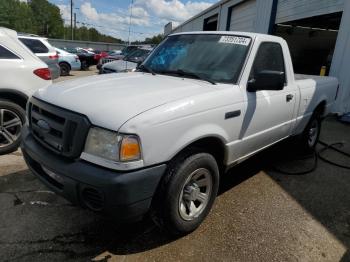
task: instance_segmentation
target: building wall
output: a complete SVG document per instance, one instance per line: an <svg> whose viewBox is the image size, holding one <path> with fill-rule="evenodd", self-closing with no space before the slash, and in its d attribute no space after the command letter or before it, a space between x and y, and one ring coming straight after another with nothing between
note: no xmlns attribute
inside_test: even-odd
<svg viewBox="0 0 350 262"><path fill-rule="evenodd" d="M203 30L203 23L205 19L213 15L217 14L219 15L218 24L218 30L226 31L228 26L229 13L230 11L235 9L235 8L239 9L241 4L246 5L244 0L231 0L229 1L221 1L215 8L201 14L189 20L175 28L172 33L186 32L193 31L199 31ZM251 1L256 1L256 4L255 8L259 11L255 18L249 31L257 32L262 33L267 33L269 29L270 18L273 0L248 0ZM235 19L232 15L230 19ZM247 20L245 21L248 23L251 21Z"/></svg>
<svg viewBox="0 0 350 262"><path fill-rule="evenodd" d="M350 112L350 76L349 72L350 64L350 10L350 1L346 0L344 6L342 19L340 27L338 34L338 38L333 58L331 70L330 75L334 76L338 78L340 83L340 87L337 104L336 111L341 113Z"/></svg>
<svg viewBox="0 0 350 262"><path fill-rule="evenodd" d="M173 33L185 32L196 31L202 31L203 29L203 24L205 19L219 13L220 9L219 5L218 7L217 7L202 15L197 17L194 19L184 23L173 30Z"/></svg>
<svg viewBox="0 0 350 262"><path fill-rule="evenodd" d="M122 44L110 43L99 42L79 41L74 40L54 39L49 39L49 41L52 45L56 47L61 48L65 47L70 48L80 47L85 48L92 48L98 50L108 51L115 50L120 50L122 49L126 46Z"/></svg>

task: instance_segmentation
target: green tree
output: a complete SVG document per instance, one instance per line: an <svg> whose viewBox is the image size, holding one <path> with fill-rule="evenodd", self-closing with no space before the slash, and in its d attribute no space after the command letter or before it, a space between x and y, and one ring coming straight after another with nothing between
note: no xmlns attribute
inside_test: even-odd
<svg viewBox="0 0 350 262"><path fill-rule="evenodd" d="M64 23L62 18L60 12L59 8L55 5L50 3L46 0L31 0L29 4L31 8L34 15L35 20L35 24L38 30L38 34L46 36L52 38L62 38L64 33Z"/></svg>
<svg viewBox="0 0 350 262"><path fill-rule="evenodd" d="M30 4L16 0L0 0L0 26L8 27L17 31L17 32L30 33L48 37L51 38L58 38L71 39L71 31L69 26L64 27L64 22L61 16L59 8L55 5L50 3L46 0L34 0L28 1ZM121 43L124 41L107 35L102 34L94 28L88 28L85 26L76 29L74 38L77 40L102 42Z"/></svg>
<svg viewBox="0 0 350 262"><path fill-rule="evenodd" d="M13 29L20 32L37 33L37 29L35 25L34 15L30 7L25 3L21 2L17 0L0 0L0 25Z"/></svg>

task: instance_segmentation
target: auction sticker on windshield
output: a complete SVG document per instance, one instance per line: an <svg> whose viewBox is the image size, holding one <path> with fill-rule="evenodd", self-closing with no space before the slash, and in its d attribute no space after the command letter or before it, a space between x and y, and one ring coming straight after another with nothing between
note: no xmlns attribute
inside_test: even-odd
<svg viewBox="0 0 350 262"><path fill-rule="evenodd" d="M241 45L248 46L251 40L252 39L244 37L230 36L222 36L219 41L219 43L236 44Z"/></svg>

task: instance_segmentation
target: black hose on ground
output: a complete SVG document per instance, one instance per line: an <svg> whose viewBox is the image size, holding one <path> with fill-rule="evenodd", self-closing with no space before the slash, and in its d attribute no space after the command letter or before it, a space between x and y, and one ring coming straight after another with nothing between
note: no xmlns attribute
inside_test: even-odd
<svg viewBox="0 0 350 262"><path fill-rule="evenodd" d="M292 172L286 171L276 167L273 168L276 172L287 175L305 175L313 172L317 169L318 165L318 161L319 159L327 163L337 167L350 170L350 166L343 165L330 160L326 158L323 154L328 150L332 150L345 156L350 158L350 154L337 148L336 146L343 147L344 143L343 142L339 142L330 144L328 144L322 141L318 141L320 145L325 146L319 150L315 150L312 154L305 156L301 158L293 159L298 161L303 160L314 158L313 166L309 169L301 172Z"/></svg>

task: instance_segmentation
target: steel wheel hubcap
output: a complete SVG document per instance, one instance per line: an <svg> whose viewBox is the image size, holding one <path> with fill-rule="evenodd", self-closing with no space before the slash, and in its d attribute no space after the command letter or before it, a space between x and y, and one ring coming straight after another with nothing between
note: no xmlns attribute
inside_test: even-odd
<svg viewBox="0 0 350 262"><path fill-rule="evenodd" d="M5 109L0 109L0 148L6 147L12 144L17 141L18 137L19 138L21 133L22 123L21 119L17 114L12 111Z"/></svg>
<svg viewBox="0 0 350 262"><path fill-rule="evenodd" d="M190 175L185 182L179 198L179 213L182 219L189 221L194 219L198 217L205 209L209 201L212 189L212 178L210 173L208 169L203 168L199 168L190 174Z"/></svg>
<svg viewBox="0 0 350 262"><path fill-rule="evenodd" d="M309 146L312 147L315 145L317 138L318 134L318 130L319 128L317 120L314 120L312 123L312 124L309 130L308 135L309 136L308 139Z"/></svg>

